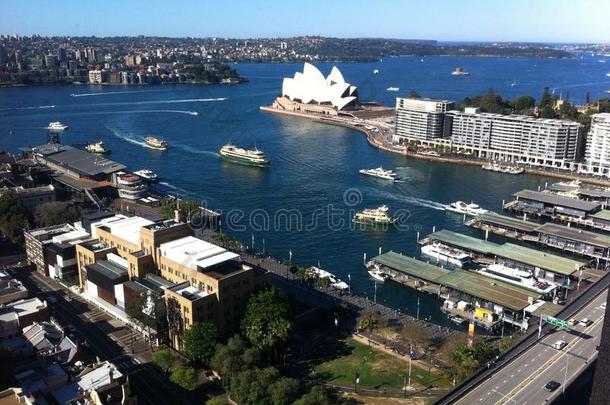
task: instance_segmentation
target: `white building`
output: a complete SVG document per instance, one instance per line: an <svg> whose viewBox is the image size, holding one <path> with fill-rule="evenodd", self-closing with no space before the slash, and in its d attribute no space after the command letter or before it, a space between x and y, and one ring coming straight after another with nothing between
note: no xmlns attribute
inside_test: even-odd
<svg viewBox="0 0 610 405"><path fill-rule="evenodd" d="M334 66L329 75L325 78L323 74L313 65L305 62L303 72L296 72L293 78L284 78L282 86L282 96L292 101L305 104L310 104L331 106L337 110L342 110L355 105L358 99L358 93L356 87L346 82L338 68Z"/></svg>
<svg viewBox="0 0 610 405"><path fill-rule="evenodd" d="M586 170L589 172L610 177L610 113L599 113L591 116L591 128L587 137L586 158Z"/></svg>
<svg viewBox="0 0 610 405"><path fill-rule="evenodd" d="M445 129L450 132L451 146L473 153L478 157L493 160L512 162L519 162L535 165L568 169L576 167L575 163L579 158L578 154L582 137L582 125L578 123L564 120L552 119L539 119L528 116L479 113L477 109L466 109L466 112L454 111L446 112Z"/></svg>
<svg viewBox="0 0 610 405"><path fill-rule="evenodd" d="M444 113L449 109L453 107L453 102L448 100L438 100L426 98L402 98L398 97L396 100L396 125L394 138L394 142L399 142L403 140L428 140L442 137L443 133Z"/></svg>
<svg viewBox="0 0 610 405"><path fill-rule="evenodd" d="M92 84L101 84L103 81L103 75L101 70L90 70L88 74L89 76L89 83Z"/></svg>

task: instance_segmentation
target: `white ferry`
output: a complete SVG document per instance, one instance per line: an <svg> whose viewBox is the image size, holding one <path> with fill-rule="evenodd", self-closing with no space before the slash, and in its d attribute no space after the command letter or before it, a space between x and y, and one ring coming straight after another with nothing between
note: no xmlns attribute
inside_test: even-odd
<svg viewBox="0 0 610 405"><path fill-rule="evenodd" d="M261 151L256 148L252 149L239 148L231 144L226 144L220 149L219 153L222 158L230 162L251 166L264 167L268 166L270 163L270 159Z"/></svg>
<svg viewBox="0 0 610 405"><path fill-rule="evenodd" d="M389 92L396 92L400 91L400 88L398 87L394 87L392 86L385 89Z"/></svg>
<svg viewBox="0 0 610 405"><path fill-rule="evenodd" d="M495 263L477 270L476 272L487 277L503 281L508 283L517 285L545 294L551 293L557 286L554 284L538 280L534 275L527 271L517 269L505 266L501 264Z"/></svg>
<svg viewBox="0 0 610 405"><path fill-rule="evenodd" d="M506 166L491 162L486 164L482 165L482 169L488 171L498 172L503 173L514 175L519 175L525 172L523 168L516 166Z"/></svg>
<svg viewBox="0 0 610 405"><path fill-rule="evenodd" d="M330 272L314 266L312 266L306 269L307 272L313 275L317 278L328 278L330 282L331 287L340 290L345 290L349 288L348 284L343 281Z"/></svg>
<svg viewBox="0 0 610 405"><path fill-rule="evenodd" d="M425 150L427 151L418 152L419 155L435 157L440 157L441 155L440 153L432 150Z"/></svg>
<svg viewBox="0 0 610 405"><path fill-rule="evenodd" d="M168 142L160 138L152 136L147 136L144 140L147 145L155 149L162 150L166 150L168 146Z"/></svg>
<svg viewBox="0 0 610 405"><path fill-rule="evenodd" d="M451 74L454 76L468 76L471 74L460 67L456 67Z"/></svg>
<svg viewBox="0 0 610 405"><path fill-rule="evenodd" d="M379 178L390 181L395 181L400 179L398 175L391 170L385 170L381 167L371 169L363 169L359 170L359 173L370 176Z"/></svg>
<svg viewBox="0 0 610 405"><path fill-rule="evenodd" d="M445 209L448 211L457 213L461 214L465 214L469 216L475 216L483 214L488 212L488 210L482 208L477 204L472 203L468 204L462 201L457 201L452 203L445 206Z"/></svg>
<svg viewBox="0 0 610 405"><path fill-rule="evenodd" d="M68 127L68 125L66 125L58 121L54 122L50 122L47 127L48 130L51 131L58 132L66 130Z"/></svg>
<svg viewBox="0 0 610 405"><path fill-rule="evenodd" d="M110 149L104 145L105 144L102 141L91 143L85 146L85 150L88 152L101 154L110 152Z"/></svg>
<svg viewBox="0 0 610 405"><path fill-rule="evenodd" d="M375 209L364 209L363 211L356 213L353 222L357 223L370 225L375 224L392 224L396 222L397 218L391 217L388 213L389 208L385 204Z"/></svg>
<svg viewBox="0 0 610 405"><path fill-rule="evenodd" d="M437 242L431 244L423 246L421 249L422 254L435 260L440 263L447 263L459 267L463 267L471 263L471 256L461 250L450 247Z"/></svg>
<svg viewBox="0 0 610 405"><path fill-rule="evenodd" d="M158 177L157 174L150 170L146 169L140 169L142 170L135 171L134 174L148 181L156 181Z"/></svg>

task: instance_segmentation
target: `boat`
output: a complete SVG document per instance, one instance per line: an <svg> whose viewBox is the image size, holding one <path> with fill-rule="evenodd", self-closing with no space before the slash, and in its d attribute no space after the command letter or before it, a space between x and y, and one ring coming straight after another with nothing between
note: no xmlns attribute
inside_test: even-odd
<svg viewBox="0 0 610 405"><path fill-rule="evenodd" d="M518 285L525 288L536 291L543 294L550 294L558 285L538 279L531 273L527 271L509 267L499 263L495 263L475 271L486 277L506 282L512 284Z"/></svg>
<svg viewBox="0 0 610 405"><path fill-rule="evenodd" d="M401 89L398 87L394 87L390 86L392 87L388 87L386 90L390 92L397 92Z"/></svg>
<svg viewBox="0 0 610 405"><path fill-rule="evenodd" d="M101 153L99 154L105 153L109 153L110 149L104 145L103 141L99 141L97 142L91 143L86 145L85 148L86 151L92 153Z"/></svg>
<svg viewBox="0 0 610 405"><path fill-rule="evenodd" d="M518 167L519 166L502 165L495 163L490 162L483 165L480 167L484 170L514 175L518 175L524 173L525 169Z"/></svg>
<svg viewBox="0 0 610 405"><path fill-rule="evenodd" d="M381 167L371 169L363 169L359 170L359 173L370 176L380 178L386 180L393 181L400 180L399 176L391 170L385 170Z"/></svg>
<svg viewBox="0 0 610 405"><path fill-rule="evenodd" d="M368 270L369 275L375 280L380 282L384 282L391 279L391 276L381 270L376 268L373 268Z"/></svg>
<svg viewBox="0 0 610 405"><path fill-rule="evenodd" d="M375 75L379 74L379 69L374 69L373 72L374 76Z"/></svg>
<svg viewBox="0 0 610 405"><path fill-rule="evenodd" d="M340 290L345 290L349 288L349 285L337 277L333 274L316 266L312 266L304 270L308 273L319 279L328 278L330 282L330 287Z"/></svg>
<svg viewBox="0 0 610 405"><path fill-rule="evenodd" d="M515 80L511 83L511 87L513 87L517 85L517 82Z"/></svg>
<svg viewBox="0 0 610 405"><path fill-rule="evenodd" d="M432 242L434 243L426 245L421 248L422 255L432 258L441 263L447 263L455 266L462 267L468 265L471 261L471 256L461 250L453 248L437 242Z"/></svg>
<svg viewBox="0 0 610 405"><path fill-rule="evenodd" d="M57 131L57 132L66 130L68 127L68 125L66 125L58 121L54 122L50 122L47 127L48 130L53 131Z"/></svg>
<svg viewBox="0 0 610 405"><path fill-rule="evenodd" d="M453 322L459 325L463 324L463 323L467 321L458 315L448 315L448 319Z"/></svg>
<svg viewBox="0 0 610 405"><path fill-rule="evenodd" d="M396 222L397 218L391 217L388 213L389 208L385 204L379 207L374 209L364 209L363 211L356 213L353 222L357 223L370 225L371 224L392 224Z"/></svg>
<svg viewBox="0 0 610 405"><path fill-rule="evenodd" d="M456 76L468 76L471 74L460 67L456 67L451 74L451 75Z"/></svg>
<svg viewBox="0 0 610 405"><path fill-rule="evenodd" d="M220 149L219 153L222 158L230 162L251 166L264 167L268 166L270 162L269 158L261 151L256 148L252 149L246 149L235 146L231 144L226 144Z"/></svg>
<svg viewBox="0 0 610 405"><path fill-rule="evenodd" d="M432 150L425 150L427 151L418 152L419 155L435 157L440 157L441 155L440 153Z"/></svg>
<svg viewBox="0 0 610 405"><path fill-rule="evenodd" d="M161 138L156 137L152 136L147 136L144 140L147 145L155 149L162 150L166 150L168 146L167 142Z"/></svg>
<svg viewBox="0 0 610 405"><path fill-rule="evenodd" d="M606 75L608 77L610 77L610 72L607 72Z"/></svg>
<svg viewBox="0 0 610 405"><path fill-rule="evenodd" d="M157 174L152 171L148 169L140 169L142 170L135 171L134 174L148 181L156 181L158 177Z"/></svg>
<svg viewBox="0 0 610 405"><path fill-rule="evenodd" d="M448 211L466 215L471 216L475 216L487 213L489 211L482 208L478 205L473 203L467 204L462 201L457 201L452 203L445 206L445 209Z"/></svg>

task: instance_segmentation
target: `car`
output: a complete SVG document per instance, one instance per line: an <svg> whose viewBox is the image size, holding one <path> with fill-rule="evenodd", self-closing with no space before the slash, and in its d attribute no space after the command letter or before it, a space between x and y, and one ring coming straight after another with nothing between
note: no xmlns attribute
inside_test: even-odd
<svg viewBox="0 0 610 405"><path fill-rule="evenodd" d="M579 325L580 325L587 327L589 326L593 323L590 319L586 318L582 318L584 319L580 320Z"/></svg>
<svg viewBox="0 0 610 405"><path fill-rule="evenodd" d="M602 303L600 306L600 309L605 310L606 310L606 303Z"/></svg>
<svg viewBox="0 0 610 405"><path fill-rule="evenodd" d="M571 326L575 326L577 324L577 320L574 318L570 318L572 319L568 320L568 324Z"/></svg>
<svg viewBox="0 0 610 405"><path fill-rule="evenodd" d="M557 340L557 341L553 343L552 347L558 350L562 350L567 344L567 342L563 340Z"/></svg>
<svg viewBox="0 0 610 405"><path fill-rule="evenodd" d="M552 392L556 390L561 384L553 379L545 384L544 389L549 392Z"/></svg>

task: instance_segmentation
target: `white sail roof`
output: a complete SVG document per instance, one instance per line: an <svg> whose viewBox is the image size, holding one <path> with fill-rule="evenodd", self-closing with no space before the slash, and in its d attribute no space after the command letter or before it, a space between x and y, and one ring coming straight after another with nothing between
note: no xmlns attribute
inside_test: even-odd
<svg viewBox="0 0 610 405"><path fill-rule="evenodd" d="M321 72L313 65L309 63L304 64L303 72L296 72L293 78L284 78L282 88L282 95L292 100L299 101L303 103L315 103L320 104L327 103L340 110L354 103L357 99L357 87L346 83L342 74L336 66L333 67L329 75L325 78Z"/></svg>

